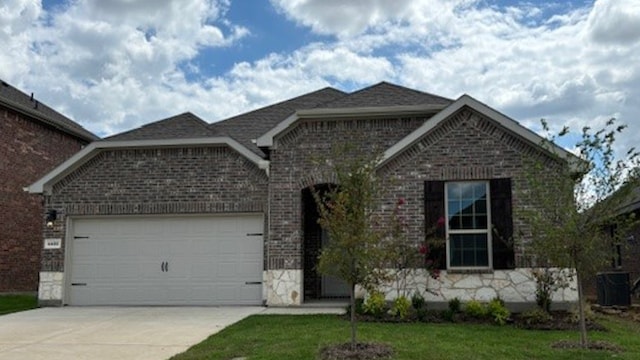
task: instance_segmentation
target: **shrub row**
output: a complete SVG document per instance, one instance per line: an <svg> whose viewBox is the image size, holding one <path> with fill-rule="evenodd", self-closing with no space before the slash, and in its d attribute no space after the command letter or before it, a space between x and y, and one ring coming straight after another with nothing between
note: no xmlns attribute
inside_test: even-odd
<svg viewBox="0 0 640 360"><path fill-rule="evenodd" d="M449 301L447 310L439 311L428 310L425 299L418 293L414 294L410 299L405 296L400 296L390 302L387 302L383 293L379 292L372 292L365 300L361 299L357 299L356 304L356 313L362 316L368 316L378 320L404 321L419 320L417 321L436 320L455 321L459 318L472 319L480 321L490 321L499 325L505 325L509 319L511 314L501 299L496 298L486 303L475 300L469 301L463 304L457 297Z"/></svg>

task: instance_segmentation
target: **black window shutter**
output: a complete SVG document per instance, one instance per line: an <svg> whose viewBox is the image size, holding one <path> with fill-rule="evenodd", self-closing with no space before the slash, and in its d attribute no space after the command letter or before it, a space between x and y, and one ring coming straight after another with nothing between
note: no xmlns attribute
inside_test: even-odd
<svg viewBox="0 0 640 360"><path fill-rule="evenodd" d="M429 252L426 259L433 261L435 265L438 269L446 269L446 244L444 243L445 235L444 225L438 227L438 220L442 217L446 219L444 202L445 198L444 190L445 186L444 181L425 181L425 191L424 195L425 203L425 232L428 241L435 238L441 240L436 244L431 243L429 246Z"/></svg>
<svg viewBox="0 0 640 360"><path fill-rule="evenodd" d="M511 179L507 178L501 178L490 180L490 194L492 230L493 269L511 269L515 268L515 260L513 242L512 198Z"/></svg>

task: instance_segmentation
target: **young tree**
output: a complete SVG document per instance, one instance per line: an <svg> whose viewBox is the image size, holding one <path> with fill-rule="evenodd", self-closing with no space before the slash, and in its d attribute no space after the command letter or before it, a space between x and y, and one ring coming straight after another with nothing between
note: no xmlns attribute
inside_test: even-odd
<svg viewBox="0 0 640 360"><path fill-rule="evenodd" d="M611 245L633 224L633 219L618 213L634 185L632 173L637 166L637 154L634 149L629 150L623 158L617 158L614 149L615 137L625 129L624 125L617 126L615 120L611 118L601 130L594 131L588 127L583 128L581 137L576 146L578 157L573 159L561 158L550 146L558 139L570 133L566 127L556 136L552 136L544 143L548 152L532 162L526 194L535 204L527 213L531 225L532 247L539 263L574 269L578 287L579 307L580 342L583 347L588 346L585 313L584 281L611 261L612 252ZM543 121L543 129L549 134L547 123ZM605 231L614 228L615 232Z"/></svg>
<svg viewBox="0 0 640 360"><path fill-rule="evenodd" d="M323 248L319 257L318 269L320 273L340 278L349 286L350 294L351 344L354 349L356 344L356 321L355 286L359 285L368 290L375 288L379 283L385 280L384 264L385 254L381 243L383 233L379 226L375 212L380 197L378 182L375 172L375 167L380 157L368 154L347 145L336 145L328 164L338 184L324 193L314 190L313 194L319 211L319 224L328 232L330 239L328 245Z"/></svg>

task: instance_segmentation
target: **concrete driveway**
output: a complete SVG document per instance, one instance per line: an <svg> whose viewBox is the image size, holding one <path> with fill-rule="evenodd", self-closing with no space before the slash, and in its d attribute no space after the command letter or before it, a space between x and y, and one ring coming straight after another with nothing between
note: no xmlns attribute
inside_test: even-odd
<svg viewBox="0 0 640 360"><path fill-rule="evenodd" d="M164 359L181 352L205 339L210 335L250 315L264 312L266 308L260 307L64 307L62 308L44 308L0 316L0 359L45 359L49 360L68 359Z"/></svg>

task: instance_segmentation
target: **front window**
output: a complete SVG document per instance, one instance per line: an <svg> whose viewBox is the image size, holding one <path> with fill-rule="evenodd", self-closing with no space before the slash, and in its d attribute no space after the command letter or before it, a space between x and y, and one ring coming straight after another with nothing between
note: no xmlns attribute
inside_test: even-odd
<svg viewBox="0 0 640 360"><path fill-rule="evenodd" d="M446 183L446 212L448 221L446 225L447 237L447 262L448 268L472 269L481 268L491 268L491 243L489 193L489 182L454 182Z"/></svg>

